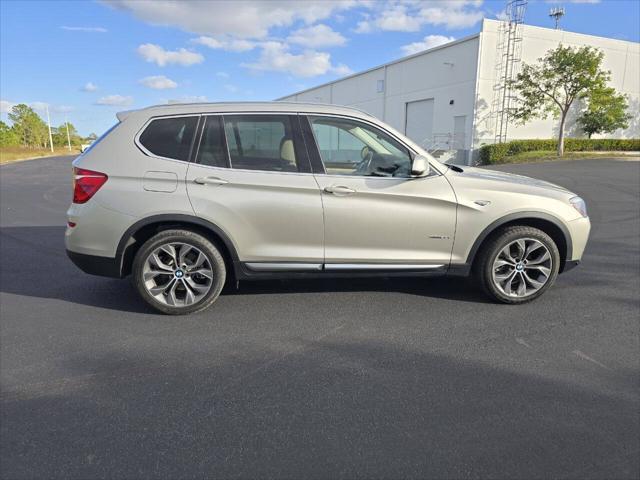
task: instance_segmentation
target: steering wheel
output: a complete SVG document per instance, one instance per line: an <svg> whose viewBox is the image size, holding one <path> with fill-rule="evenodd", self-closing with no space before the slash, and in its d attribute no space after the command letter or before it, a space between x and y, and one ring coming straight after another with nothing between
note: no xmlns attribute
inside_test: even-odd
<svg viewBox="0 0 640 480"><path fill-rule="evenodd" d="M364 154L363 160L356 164L356 172L362 174L366 174L370 172L371 165L373 158L374 154L372 150L367 147L363 147L361 154ZM366 148L366 153L364 152Z"/></svg>

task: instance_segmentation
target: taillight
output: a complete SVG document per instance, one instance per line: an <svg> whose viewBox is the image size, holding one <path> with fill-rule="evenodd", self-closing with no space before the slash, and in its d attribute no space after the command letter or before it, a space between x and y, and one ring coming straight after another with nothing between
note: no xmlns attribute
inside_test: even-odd
<svg viewBox="0 0 640 480"><path fill-rule="evenodd" d="M82 204L87 202L101 187L107 180L108 176L103 173L75 167L73 169L73 203Z"/></svg>

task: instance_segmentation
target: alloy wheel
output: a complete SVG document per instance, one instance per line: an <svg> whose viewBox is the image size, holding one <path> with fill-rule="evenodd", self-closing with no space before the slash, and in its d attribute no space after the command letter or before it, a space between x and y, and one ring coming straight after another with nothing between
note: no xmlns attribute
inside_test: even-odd
<svg viewBox="0 0 640 480"><path fill-rule="evenodd" d="M200 249L187 243L179 242L172 242L160 246L151 252L145 260L142 275L143 284L147 292L158 301L166 305L176 307L184 307L195 304L205 297L212 287L214 275L211 261Z"/></svg>
<svg viewBox="0 0 640 480"><path fill-rule="evenodd" d="M525 297L535 294L548 282L552 272L553 262L550 251L541 241L531 238L521 238L511 242L501 249L494 260L492 267L492 276L495 286L504 294L511 297Z"/></svg>

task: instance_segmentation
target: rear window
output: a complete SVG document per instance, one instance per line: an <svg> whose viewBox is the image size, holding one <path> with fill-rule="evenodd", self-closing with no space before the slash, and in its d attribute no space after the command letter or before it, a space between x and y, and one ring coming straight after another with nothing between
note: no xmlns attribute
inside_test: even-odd
<svg viewBox="0 0 640 480"><path fill-rule="evenodd" d="M151 122L140 136L139 141L142 146L154 155L172 159L187 161L188 159L193 138L197 123L198 117L194 116L187 117L176 117L156 119Z"/></svg>

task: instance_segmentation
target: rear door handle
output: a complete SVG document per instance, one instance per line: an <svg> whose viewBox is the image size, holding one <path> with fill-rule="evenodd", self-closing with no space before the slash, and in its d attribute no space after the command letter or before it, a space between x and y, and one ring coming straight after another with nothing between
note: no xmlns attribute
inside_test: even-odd
<svg viewBox="0 0 640 480"><path fill-rule="evenodd" d="M357 192L357 191L349 187L342 185L332 185L324 188L324 191L338 196L343 196L350 195Z"/></svg>
<svg viewBox="0 0 640 480"><path fill-rule="evenodd" d="M223 185L229 183L228 181L218 177L213 176L209 176L207 177L200 177L196 178L193 180L196 184L207 185Z"/></svg>

